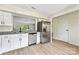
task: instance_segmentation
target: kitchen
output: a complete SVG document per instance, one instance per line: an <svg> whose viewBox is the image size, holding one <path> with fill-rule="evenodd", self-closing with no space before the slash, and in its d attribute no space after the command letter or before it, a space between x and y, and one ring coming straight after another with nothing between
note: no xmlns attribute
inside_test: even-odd
<svg viewBox="0 0 79 59"><path fill-rule="evenodd" d="M38 4L22 4L24 5L20 4L19 5L17 4L12 4L10 5L6 4L2 4L4 5L0 5L0 54L3 55L18 55L22 54L20 55L39 54L51 54L55 55L56 53L56 55L63 54L61 55L65 54L68 55L75 54L79 54L79 26L78 28L79 22L79 11L78 9L79 5L67 4L44 4L46 5L40 4L42 5Z"/></svg>
<svg viewBox="0 0 79 59"><path fill-rule="evenodd" d="M43 41L39 39L43 37L44 36L41 36L42 31L37 31L38 27L37 29L38 23L39 22L43 22L41 21L36 20L38 19L38 18L30 16L21 15L21 14L12 13L4 11L0 11L0 54L10 51L17 49L24 48L22 47L27 47L35 44L39 44ZM44 42L49 42L50 40L46 41ZM40 29L42 27L41 25Z"/></svg>

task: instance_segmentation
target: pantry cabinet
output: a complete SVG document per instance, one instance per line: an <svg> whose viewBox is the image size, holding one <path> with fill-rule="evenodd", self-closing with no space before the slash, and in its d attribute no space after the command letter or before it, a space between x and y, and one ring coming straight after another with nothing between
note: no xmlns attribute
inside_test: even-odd
<svg viewBox="0 0 79 59"><path fill-rule="evenodd" d="M64 19L61 19L57 18L59 19L54 19L53 22L53 39L55 39L63 41L68 42L68 21Z"/></svg>
<svg viewBox="0 0 79 59"><path fill-rule="evenodd" d="M79 26L78 28L79 24L79 19L75 18L73 21L72 19L68 20L69 22L69 35L68 33L69 37L69 43L76 45L78 45L79 47Z"/></svg>
<svg viewBox="0 0 79 59"><path fill-rule="evenodd" d="M66 15L56 18L54 18L53 23L53 39L55 39L67 42L71 44L73 44L79 46L79 16L78 16L74 14L73 13L74 16L73 17L70 15Z"/></svg>

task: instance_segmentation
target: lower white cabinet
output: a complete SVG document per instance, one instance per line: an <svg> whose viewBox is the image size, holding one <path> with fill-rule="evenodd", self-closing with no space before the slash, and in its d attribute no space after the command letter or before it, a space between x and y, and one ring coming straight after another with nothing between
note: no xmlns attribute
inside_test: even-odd
<svg viewBox="0 0 79 59"><path fill-rule="evenodd" d="M1 44L2 46L1 42L2 44L1 39L1 35L0 38L0 54L2 50L2 47Z"/></svg>
<svg viewBox="0 0 79 59"><path fill-rule="evenodd" d="M13 35L11 35L11 39L12 37L11 42L11 49L14 50L12 49L16 49L20 48L20 43L19 36L15 34Z"/></svg>
<svg viewBox="0 0 79 59"><path fill-rule="evenodd" d="M37 32L37 42L35 43L39 44L40 42L40 32Z"/></svg>
<svg viewBox="0 0 79 59"><path fill-rule="evenodd" d="M1 35L0 38L0 54L8 51L20 48L28 46L28 33L24 33L26 34L17 34L5 35Z"/></svg>
<svg viewBox="0 0 79 59"><path fill-rule="evenodd" d="M20 42L21 47L29 46L28 45L28 33L26 34L22 34L19 39L21 40L21 44Z"/></svg>
<svg viewBox="0 0 79 59"><path fill-rule="evenodd" d="M10 50L11 46L11 41L9 40L9 36L7 35L2 35L2 52L5 52Z"/></svg>
<svg viewBox="0 0 79 59"><path fill-rule="evenodd" d="M25 34L18 34L4 35L0 35L0 54L4 53L5 52L9 51L20 48L25 47L29 45L29 41L28 43L29 40L28 37L28 33L23 33ZM32 34L32 38L30 39L35 39L36 43L39 44L40 42L40 32L37 32L37 36L35 33L34 36L38 38L34 38Z"/></svg>

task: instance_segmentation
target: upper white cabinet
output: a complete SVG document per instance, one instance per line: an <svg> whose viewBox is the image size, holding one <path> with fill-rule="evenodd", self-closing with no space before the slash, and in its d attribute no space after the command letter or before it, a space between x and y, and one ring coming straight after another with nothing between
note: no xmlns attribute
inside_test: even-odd
<svg viewBox="0 0 79 59"><path fill-rule="evenodd" d="M0 11L0 32L12 31L13 29L13 17L11 13L5 12Z"/></svg>
<svg viewBox="0 0 79 59"><path fill-rule="evenodd" d="M13 19L11 18L13 18L11 13L4 12L0 11L0 26L12 26L13 24Z"/></svg>

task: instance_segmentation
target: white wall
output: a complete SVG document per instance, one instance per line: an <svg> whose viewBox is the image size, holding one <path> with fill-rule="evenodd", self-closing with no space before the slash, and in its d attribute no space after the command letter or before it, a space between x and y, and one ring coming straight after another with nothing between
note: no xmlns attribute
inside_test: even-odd
<svg viewBox="0 0 79 59"><path fill-rule="evenodd" d="M65 31L67 29L69 30L67 34L68 35L68 40L67 40L69 43L75 44L75 45L79 45L79 11L76 11L59 17L57 17L53 19L53 37L54 39L63 40L64 41L65 39L62 38L63 35L65 35L65 33L63 31L61 26L65 24L66 21L68 24L67 24L67 27L65 25L66 29L64 29ZM61 34L58 34L59 32L64 33L62 36ZM61 22L61 25L60 25L60 19L62 22ZM60 26L59 25L60 25Z"/></svg>

